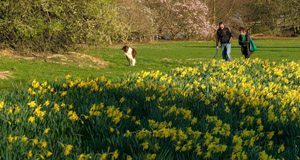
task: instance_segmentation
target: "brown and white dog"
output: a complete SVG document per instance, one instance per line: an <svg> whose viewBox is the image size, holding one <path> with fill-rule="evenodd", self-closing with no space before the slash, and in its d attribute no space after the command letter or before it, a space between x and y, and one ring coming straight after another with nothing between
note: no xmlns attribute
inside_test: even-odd
<svg viewBox="0 0 300 160"><path fill-rule="evenodd" d="M136 50L133 48L129 47L125 45L121 50L124 51L126 57L129 62L130 67L131 66L135 66L136 62Z"/></svg>

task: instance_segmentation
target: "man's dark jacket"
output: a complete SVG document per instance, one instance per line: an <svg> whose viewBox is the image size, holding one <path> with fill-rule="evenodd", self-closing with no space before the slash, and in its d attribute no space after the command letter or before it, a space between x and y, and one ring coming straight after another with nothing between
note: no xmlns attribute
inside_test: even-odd
<svg viewBox="0 0 300 160"><path fill-rule="evenodd" d="M230 43L232 38L232 34L229 29L230 28L225 27L224 27L223 31L220 27L217 31L217 33L216 46L220 45L219 44L220 41L222 43L220 44Z"/></svg>

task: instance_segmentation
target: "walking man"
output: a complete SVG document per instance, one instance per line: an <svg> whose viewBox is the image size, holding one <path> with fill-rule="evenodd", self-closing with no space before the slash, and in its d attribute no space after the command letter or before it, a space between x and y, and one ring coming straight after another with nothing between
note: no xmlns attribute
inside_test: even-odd
<svg viewBox="0 0 300 160"><path fill-rule="evenodd" d="M225 59L227 61L231 61L231 48L232 34L229 29L230 28L225 27L223 23L221 21L219 24L219 30L218 28L217 32L216 47L219 48L219 42L221 42L221 48L223 59Z"/></svg>

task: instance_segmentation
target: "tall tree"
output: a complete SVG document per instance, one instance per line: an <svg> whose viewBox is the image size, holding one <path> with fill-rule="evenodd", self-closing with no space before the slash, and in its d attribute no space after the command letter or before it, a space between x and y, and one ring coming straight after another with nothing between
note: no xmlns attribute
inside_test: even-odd
<svg viewBox="0 0 300 160"><path fill-rule="evenodd" d="M205 3L198 0L188 0L190 1L182 0L173 1L169 0L145 0L146 4L151 10L153 13L155 22L158 26L158 29L164 34L170 35L175 38L181 35L196 39L204 38L208 38L212 33L213 29L215 29L214 25L210 23L207 16L208 14L208 9Z"/></svg>
<svg viewBox="0 0 300 160"><path fill-rule="evenodd" d="M157 34L157 30L156 26L154 22L152 11L147 7L145 5L142 1L138 0L118 0L118 4L120 11L122 19L127 22L129 29L131 33L130 37L127 38L132 39L134 39L133 40L137 38L141 41L146 37L150 37L153 35Z"/></svg>

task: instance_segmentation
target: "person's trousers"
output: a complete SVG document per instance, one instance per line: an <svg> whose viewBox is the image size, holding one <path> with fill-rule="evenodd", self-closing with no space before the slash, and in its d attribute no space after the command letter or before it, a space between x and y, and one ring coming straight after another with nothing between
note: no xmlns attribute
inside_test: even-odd
<svg viewBox="0 0 300 160"><path fill-rule="evenodd" d="M241 49L242 54L244 55L246 59L249 58L250 58L250 53L249 55L247 46L242 46Z"/></svg>
<svg viewBox="0 0 300 160"><path fill-rule="evenodd" d="M221 44L221 48L223 59L225 59L227 61L231 61L232 60L231 57L231 44L229 43L224 43L226 44Z"/></svg>

